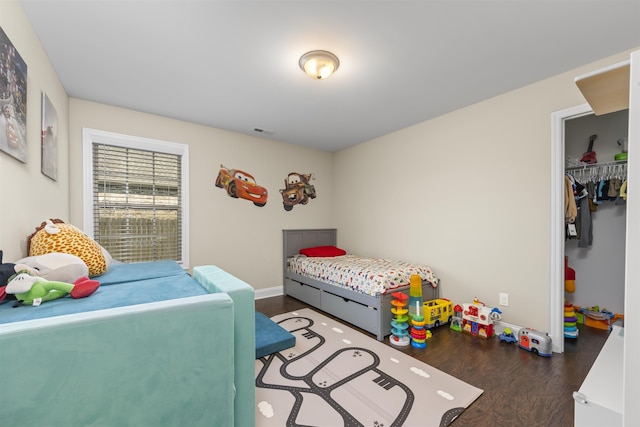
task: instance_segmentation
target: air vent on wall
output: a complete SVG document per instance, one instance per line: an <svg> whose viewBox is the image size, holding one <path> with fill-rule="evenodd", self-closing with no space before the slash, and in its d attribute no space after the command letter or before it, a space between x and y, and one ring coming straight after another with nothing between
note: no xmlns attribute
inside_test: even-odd
<svg viewBox="0 0 640 427"><path fill-rule="evenodd" d="M274 131L260 128L254 128L254 132L259 133L266 135L272 135L275 133Z"/></svg>

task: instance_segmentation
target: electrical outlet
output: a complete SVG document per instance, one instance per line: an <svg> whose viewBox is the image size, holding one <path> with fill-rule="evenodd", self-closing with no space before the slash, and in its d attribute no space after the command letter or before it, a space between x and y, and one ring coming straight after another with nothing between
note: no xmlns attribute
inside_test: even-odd
<svg viewBox="0 0 640 427"><path fill-rule="evenodd" d="M499 292L499 304L502 306L508 306L509 304L509 295L510 294L501 292L500 294Z"/></svg>

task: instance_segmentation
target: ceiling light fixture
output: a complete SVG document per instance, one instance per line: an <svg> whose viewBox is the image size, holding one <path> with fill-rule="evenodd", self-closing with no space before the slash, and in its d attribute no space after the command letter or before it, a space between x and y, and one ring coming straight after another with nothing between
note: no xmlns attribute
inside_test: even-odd
<svg viewBox="0 0 640 427"><path fill-rule="evenodd" d="M303 54L299 61L300 68L310 77L315 80L319 80L326 79L338 69L340 62L336 55L330 52L322 50L314 50Z"/></svg>

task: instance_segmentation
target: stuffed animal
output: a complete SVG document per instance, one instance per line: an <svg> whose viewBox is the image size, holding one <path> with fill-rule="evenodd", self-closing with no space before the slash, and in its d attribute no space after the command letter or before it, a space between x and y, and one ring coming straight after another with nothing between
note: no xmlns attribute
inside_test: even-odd
<svg viewBox="0 0 640 427"><path fill-rule="evenodd" d="M0 301L2 301L6 298L7 299L15 299L14 295L8 296L6 293L6 286L10 278L17 273L24 270L28 271L34 275L38 275L38 272L32 268L28 266L23 264L9 263L3 263L3 252L4 251L0 250Z"/></svg>
<svg viewBox="0 0 640 427"><path fill-rule="evenodd" d="M15 295L17 300L22 304L38 306L42 303L70 295L73 298L80 298L87 297L94 293L100 285L99 281L92 280L86 277L79 279L73 284L63 282L51 281L32 275L25 271L22 271L10 279L6 287L6 293Z"/></svg>
<svg viewBox="0 0 640 427"><path fill-rule="evenodd" d="M29 256L35 256L42 255L54 252L71 254L81 258L89 269L89 276L91 277L102 274L108 270L110 259L105 254L102 247L96 242L74 226L59 219L52 219L44 221L27 240L27 248Z"/></svg>
<svg viewBox="0 0 640 427"><path fill-rule="evenodd" d="M54 252L46 254L22 258L15 263L30 267L38 272L37 275L47 280L60 282L73 283L80 278L89 276L89 272L88 268L82 259L74 255L63 253Z"/></svg>

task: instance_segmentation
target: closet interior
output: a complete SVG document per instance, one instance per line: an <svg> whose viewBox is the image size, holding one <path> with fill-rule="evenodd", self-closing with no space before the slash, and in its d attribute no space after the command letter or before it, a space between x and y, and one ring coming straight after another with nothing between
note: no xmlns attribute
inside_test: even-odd
<svg viewBox="0 0 640 427"><path fill-rule="evenodd" d="M624 314L625 272L627 174L626 147L628 128L628 109L601 115L590 114L565 121L565 184L570 183L573 194L574 211L565 187L565 262L575 272L575 282L565 289L565 300L581 308L596 307L618 314Z"/></svg>

